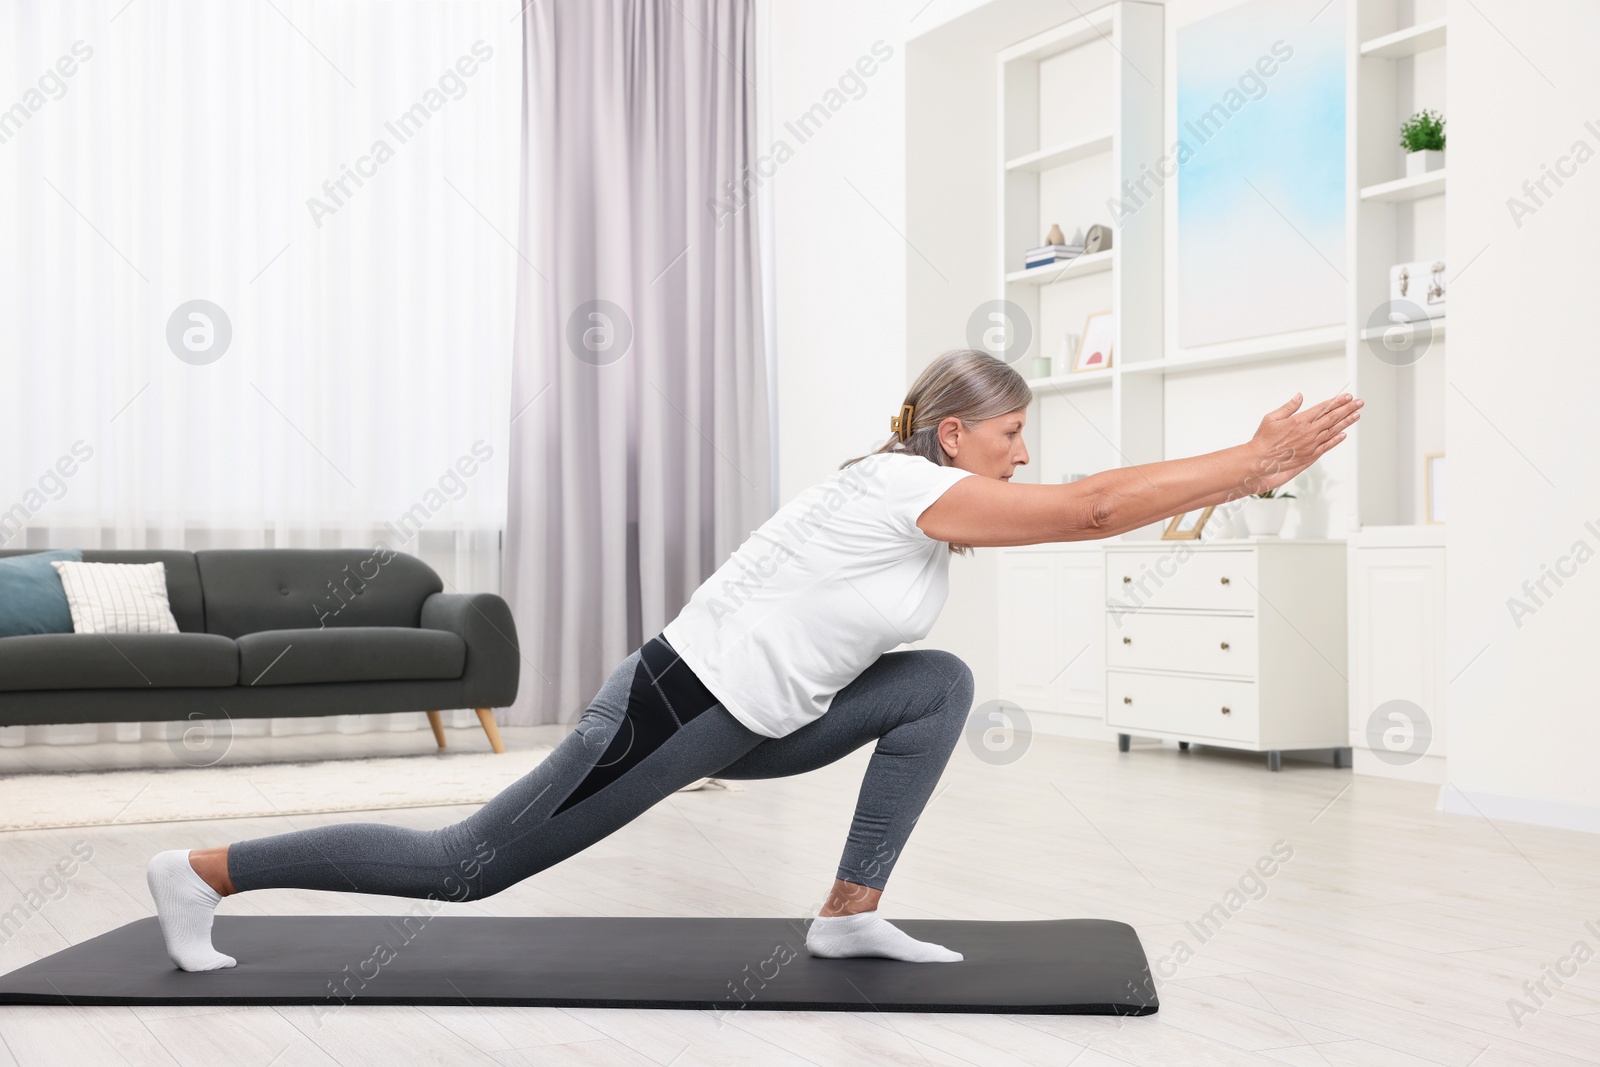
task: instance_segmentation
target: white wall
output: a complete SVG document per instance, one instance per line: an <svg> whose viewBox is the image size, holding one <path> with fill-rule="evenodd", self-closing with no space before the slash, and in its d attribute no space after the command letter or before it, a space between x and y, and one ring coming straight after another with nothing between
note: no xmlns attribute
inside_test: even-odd
<svg viewBox="0 0 1600 1067"><path fill-rule="evenodd" d="M1450 810L1586 826L1600 832L1600 777L1593 766L1600 744L1593 660L1600 608L1600 467L1594 399L1600 389L1593 320L1594 296L1600 282L1600 66L1594 62L1593 43L1600 38L1600 8L1587 0L1551 0L1536 7L1500 0L1451 4L1448 137L1451 360L1447 388L1447 452L1451 482L1448 545L1449 779L1440 800ZM1535 204L1521 188L1571 152L1580 140L1591 157ZM1570 573L1535 601L1522 588L1559 564ZM1535 209L1516 224L1506 203L1513 195ZM1513 596L1535 609L1517 624L1507 606Z"/></svg>
<svg viewBox="0 0 1600 1067"><path fill-rule="evenodd" d="M915 78L918 95L941 90L940 73L907 53L907 34L936 25L948 5L939 0L922 12L835 0L772 0L772 130L795 150L770 183L775 230L779 501L785 501L835 470L841 461L881 445L911 378L938 351L961 344L966 314L992 276L992 220L957 218L945 234L907 233L907 80ZM991 553L978 553L985 558L952 560L951 596L940 622L923 645L950 649L963 657L979 678L979 701L994 695L996 610ZM879 64L859 99L849 99L804 144L786 127L837 86L839 77L880 41L893 55ZM956 168L992 185L992 144L972 146L957 128L945 131ZM907 275L937 280L940 273L955 280L957 297L908 304ZM919 108L918 115L931 115L962 100L954 82L944 82L937 109ZM969 110L968 118L992 120L993 107ZM993 100L992 76L975 82ZM963 195L990 202L990 194L968 190Z"/></svg>
<svg viewBox="0 0 1600 1067"><path fill-rule="evenodd" d="M906 259L907 299L905 314L907 382L941 351L966 345L966 324L974 306L992 298L998 251L997 217L993 212L971 211L971 204L996 204L996 80L994 53L972 48L957 34L937 33L907 42L907 239L918 250ZM944 612L925 642L957 653L974 672L976 705L998 697L998 551L978 548L971 557L952 559L950 573L951 593Z"/></svg>
<svg viewBox="0 0 1600 1067"><path fill-rule="evenodd" d="M883 441L905 387L905 244L896 229L903 229L905 209L904 150L904 20L884 5L865 5L839 0L772 0L771 66L772 134L793 150L760 194L773 198L775 244L779 502L835 472L841 462ZM858 100L849 98L804 143L787 127L838 87L838 80L881 40L893 55L877 64Z"/></svg>

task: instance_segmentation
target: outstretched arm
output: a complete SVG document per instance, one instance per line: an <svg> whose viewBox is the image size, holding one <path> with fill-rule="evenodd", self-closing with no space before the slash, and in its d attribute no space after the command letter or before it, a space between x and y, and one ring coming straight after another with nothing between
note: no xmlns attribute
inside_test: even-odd
<svg viewBox="0 0 1600 1067"><path fill-rule="evenodd" d="M1345 430L1357 420L1362 402L1346 393L1301 411L1302 395L1297 396L1266 416L1250 442L1198 456L1104 471L1073 483L1058 485L1012 484L984 476L961 479L922 513L917 526L935 540L992 547L1107 538L1180 513L1284 485L1346 437Z"/></svg>

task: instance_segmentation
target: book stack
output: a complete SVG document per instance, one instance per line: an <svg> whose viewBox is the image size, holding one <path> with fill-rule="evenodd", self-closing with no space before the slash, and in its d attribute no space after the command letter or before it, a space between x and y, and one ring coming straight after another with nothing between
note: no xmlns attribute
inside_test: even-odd
<svg viewBox="0 0 1600 1067"><path fill-rule="evenodd" d="M1025 254L1025 268L1030 269L1049 265L1074 258L1084 252L1084 246L1080 243L1052 243L1028 249Z"/></svg>

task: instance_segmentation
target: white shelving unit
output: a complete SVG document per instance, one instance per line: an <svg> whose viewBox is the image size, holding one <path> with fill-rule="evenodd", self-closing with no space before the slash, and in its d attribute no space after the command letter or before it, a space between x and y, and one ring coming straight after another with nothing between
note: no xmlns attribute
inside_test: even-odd
<svg viewBox="0 0 1600 1067"><path fill-rule="evenodd" d="M1107 203L1128 199L1125 183L1149 182L1150 166L1170 150L1165 84L1171 65L1164 8L1158 4L1121 0L1020 42L998 54L1000 296L1021 308L1032 324L1032 344L1012 362L1026 371L1038 354L1052 357L1054 374L1029 380L1036 400L1025 433L1034 462L1017 473L1017 480L1058 481L1072 473L1157 461L1170 455L1169 430L1199 403L1194 397L1219 387L1199 382L1204 372L1232 373L1320 358L1330 390L1342 386L1334 368L1352 340L1351 322L1200 347L1181 348L1167 318L1168 265L1172 242L1170 182L1122 219L1111 219ZM1112 228L1115 247L1050 267L1022 269L1024 249L1040 243L1053 222L1070 235L1098 221ZM1111 368L1071 374L1060 337L1080 333L1089 312L1113 310L1118 321ZM1439 34L1407 31L1384 47L1382 55L1403 47L1423 47ZM1437 172L1405 185L1417 196L1444 179ZM1161 523L1119 538L1131 542L1158 539Z"/></svg>
<svg viewBox="0 0 1600 1067"><path fill-rule="evenodd" d="M1352 389L1366 400L1361 423L1349 439L1356 452L1356 490L1350 497L1347 524L1358 544L1362 527L1422 524L1423 456L1444 450L1444 317L1428 319L1429 347L1415 362L1401 366L1377 357L1371 346L1385 327L1369 325L1389 302L1389 267L1397 263L1440 258L1451 264L1444 242L1446 170L1406 179L1398 132L1403 119L1427 106L1444 112L1446 17L1431 17L1407 26L1398 22L1402 6L1423 8L1421 0L1403 5L1397 0L1350 0L1347 9L1347 272L1349 287L1347 362Z"/></svg>
<svg viewBox="0 0 1600 1067"><path fill-rule="evenodd" d="M1161 458L1162 397L1159 378L1131 373L1132 367L1161 359L1163 294L1163 207L1158 196L1127 218L1113 219L1108 203L1162 151L1163 11L1161 4L1124 0L1102 7L1009 47L997 56L999 116L999 296L1019 307L1033 325L1031 349L1012 360L1021 369L1037 355L1051 356L1057 373L1031 382L1037 401L1026 431L1030 451L1042 460L1018 471L1018 480L1059 481L1066 472L1044 467L1044 455L1080 458L1084 472ZM1115 246L1052 267L1023 269L1025 249L1041 244L1053 223L1070 238L1098 223L1112 230ZM1065 334L1081 334L1090 312L1113 310L1117 323L1111 368L1070 374L1070 354L1062 351Z"/></svg>
<svg viewBox="0 0 1600 1067"><path fill-rule="evenodd" d="M1031 349L1014 360L1021 369L1040 353L1054 357L1056 374L1030 382L1036 400L1026 428L1032 461L1017 477L1042 481L1203 451L1202 422L1236 423L1281 385L1349 389L1366 399L1362 421L1344 447L1340 479L1346 560L1348 688L1323 694L1347 705L1355 770L1428 780L1443 772L1442 728L1435 733L1439 749L1409 767L1378 759L1368 741L1370 715L1384 700L1413 699L1442 727L1444 527L1423 521L1424 456L1444 450L1445 316L1414 325L1430 339L1426 355L1408 367L1377 357L1391 264L1449 256L1444 246L1445 170L1407 179L1398 132L1403 119L1427 106L1444 112L1447 0L1346 0L1346 310L1340 324L1198 347L1181 347L1172 317L1175 187L1170 184L1113 225L1106 205L1166 152L1173 116L1166 98L1175 28L1160 5L1122 0L1022 42L999 53L999 294L1021 308L1033 324ZM1001 687L1030 711L1058 712L1049 728L1092 738L1116 732L1090 715L1110 693L1103 618L1096 618L1094 573L1110 552L1178 550L1154 525L1106 542L1002 550L1001 561ZM1115 248L1038 272L1022 270L1023 249L1039 243L1052 222L1071 235L1097 221L1112 226ZM1065 374L1060 335L1081 332L1085 315L1107 307L1118 314L1113 366L1101 371ZM1226 549L1231 542L1212 539L1208 551ZM1319 534L1309 526L1295 540Z"/></svg>
<svg viewBox="0 0 1600 1067"><path fill-rule="evenodd" d="M1438 782L1445 781L1444 628L1445 526L1424 521L1424 456L1444 450L1446 319L1442 314L1412 327L1430 339L1423 356L1402 366L1378 357L1371 348L1387 327L1368 325L1387 302L1390 265L1439 257L1453 267L1445 242L1446 169L1407 179L1397 133L1403 119L1427 106L1448 114L1445 97L1448 19L1447 0L1351 0L1347 4L1347 273L1351 281L1347 357L1352 390L1366 399L1362 420L1347 444L1355 448L1355 491L1349 499L1349 732L1356 773ZM1420 707L1433 734L1429 749L1417 759L1398 759L1373 747L1373 716L1379 707L1399 699Z"/></svg>

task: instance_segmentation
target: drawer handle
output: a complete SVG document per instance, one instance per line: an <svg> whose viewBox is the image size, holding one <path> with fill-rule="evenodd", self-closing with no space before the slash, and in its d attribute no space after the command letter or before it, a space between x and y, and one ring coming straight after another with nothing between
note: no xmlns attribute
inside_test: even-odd
<svg viewBox="0 0 1600 1067"><path fill-rule="evenodd" d="M1132 704L1132 698L1128 696L1124 696L1123 700L1124 704Z"/></svg>
<svg viewBox="0 0 1600 1067"><path fill-rule="evenodd" d="M1125 636L1122 639L1122 643L1126 645L1131 644L1131 637Z"/></svg>
<svg viewBox="0 0 1600 1067"><path fill-rule="evenodd" d="M1228 642L1222 641L1220 644L1220 648L1223 650L1228 650L1230 646Z"/></svg>
<svg viewBox="0 0 1600 1067"><path fill-rule="evenodd" d="M1125 584L1131 583L1131 577L1126 575L1122 577L1122 582Z"/></svg>
<svg viewBox="0 0 1600 1067"><path fill-rule="evenodd" d="M1220 577L1220 584L1225 585L1230 584L1230 580L1227 576Z"/></svg>
<svg viewBox="0 0 1600 1067"><path fill-rule="evenodd" d="M1226 706L1221 706L1221 713L1225 715L1231 714L1230 708Z"/></svg>

